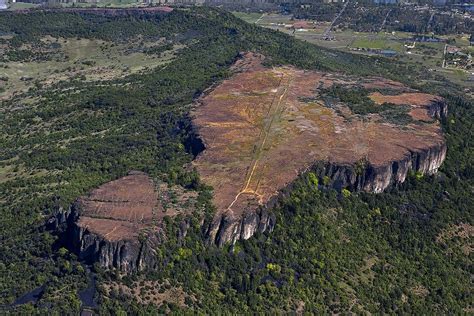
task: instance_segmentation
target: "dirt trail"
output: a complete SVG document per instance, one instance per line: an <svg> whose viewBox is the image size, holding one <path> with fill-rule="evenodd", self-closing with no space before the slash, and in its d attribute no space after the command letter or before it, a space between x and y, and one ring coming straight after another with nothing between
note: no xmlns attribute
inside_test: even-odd
<svg viewBox="0 0 474 316"><path fill-rule="evenodd" d="M255 173L259 165L260 158L272 129L273 123L279 119L284 111L284 101L293 79L292 75L282 70L278 89L281 90L278 98L276 94L272 101L267 113L266 118L270 118L263 128L258 138L257 144L257 148L254 154L253 162L246 177L244 188L237 194L231 204L228 206L227 211L231 210L233 205L237 202L238 198L243 194L250 194L255 195L259 198L259 202L262 202L263 196L257 192L261 180L262 172L256 179L255 185L251 184L254 179ZM284 85L282 81L286 81ZM264 170L265 166L263 166Z"/></svg>
<svg viewBox="0 0 474 316"><path fill-rule="evenodd" d="M200 100L193 114L193 123L206 145L206 149L193 161L193 165L202 177L202 181L214 188L213 202L217 210L216 220L221 219L223 214L236 219L256 211L262 206L271 206L282 189L289 187L294 180L316 162L320 161L333 166L355 166L358 170L366 164L374 167L376 179L362 179L360 184L352 172L350 180L336 168L324 171L345 187L358 186L367 191L379 191L388 184L379 180L391 176L390 181L401 182L391 172L384 173L394 161L403 161L414 152L429 151L433 148L433 163L437 165L444 159L443 135L438 122L418 124L418 117L430 116L428 112L435 105L439 111L446 111L442 99L411 90L399 83L377 77L357 78L335 74L312 71L305 71L289 67L263 68L261 56L246 56L233 67L238 70L242 64L246 70L236 72L233 76L216 87ZM390 99L394 109L400 105L410 105L409 114L413 121L391 121L378 114L364 116L353 113L350 106L343 102L325 103L323 90L335 84L343 85L345 89L351 89L356 85L361 85L369 89L389 89L392 93L385 95L368 95L377 103ZM225 226L231 230L237 226Z"/></svg>
<svg viewBox="0 0 474 316"><path fill-rule="evenodd" d="M104 237L106 238L111 234L116 231L117 227L118 226L114 226L112 230L105 234Z"/></svg>

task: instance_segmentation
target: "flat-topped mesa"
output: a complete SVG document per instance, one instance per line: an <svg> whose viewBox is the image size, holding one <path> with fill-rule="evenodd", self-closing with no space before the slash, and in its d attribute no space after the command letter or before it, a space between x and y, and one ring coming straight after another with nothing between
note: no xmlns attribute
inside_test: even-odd
<svg viewBox="0 0 474 316"><path fill-rule="evenodd" d="M188 209L176 207L165 201L170 188L164 183L158 185L147 174L140 172L131 172L130 174L117 180L107 183L93 190L89 195L81 197L75 202L67 212L60 212L51 222L59 231L61 225L69 247L78 254L80 260L90 263L97 263L101 266L109 269L114 268L124 272L136 271L153 268L156 264L156 247L162 243L165 236L161 220L166 216L172 217L182 212L192 212L192 203ZM179 198L188 200L197 197L194 192L178 192ZM182 227L184 235L186 227Z"/></svg>
<svg viewBox="0 0 474 316"><path fill-rule="evenodd" d="M267 209L285 189L290 186L299 175L311 169L317 171L322 183L339 189L346 188L371 192L382 192L390 185L404 182L409 172L428 174L436 172L445 158L446 146L439 123L436 119L447 115L447 106L442 98L418 92L397 82L381 78L357 78L336 74L300 70L289 67L264 68L261 64L263 56L247 53L235 66L236 73L200 99L193 112L193 123L206 148L193 162L203 181L214 188L214 202L218 211L208 230L209 240L219 245L250 237L255 233L273 229L274 219Z"/></svg>

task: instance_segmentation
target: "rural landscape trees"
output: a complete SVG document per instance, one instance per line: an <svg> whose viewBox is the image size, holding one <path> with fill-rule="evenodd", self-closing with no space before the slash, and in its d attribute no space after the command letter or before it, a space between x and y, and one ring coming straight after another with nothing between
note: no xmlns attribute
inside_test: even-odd
<svg viewBox="0 0 474 316"><path fill-rule="evenodd" d="M3 68L11 62L52 61L39 58L45 37L90 40L117 46L143 41L142 54L172 54L169 60L154 67L99 80L77 78L37 82L2 99L0 113L0 259L0 307L20 313L40 312L77 313L80 308L79 292L89 286L91 271L97 276L99 311L105 313L131 313L182 312L189 308L199 313L283 313L301 309L310 313L368 312L373 313L467 313L472 306L470 279L470 239L465 237L464 229L472 226L473 145L471 139L474 117L472 100L462 95L454 84L438 80L428 72L414 72L406 64L396 64L383 58L359 56L321 48L292 38L284 34L250 25L219 9L185 8L166 14L131 14L113 17L88 13L60 12L0 13L0 42L6 53L0 62ZM163 269L124 276L97 267L85 267L74 254L57 245L57 237L44 228L48 217L60 208L68 208L75 199L101 184L125 175L131 170L142 170L155 178L199 191L198 204L212 215L211 189L201 184L196 172L183 168L194 157L186 145L192 133L189 114L191 102L213 84L229 76L229 67L243 51L253 51L266 55L266 66L289 64L300 68L342 72L348 75L376 75L398 80L427 92L442 94L448 102L449 116L442 122L448 145L448 157L438 176L419 177L413 175L402 185L378 195L321 189L311 173L298 179L292 192L275 207L276 222L275 231L219 248L206 244L199 220L193 219L186 238L178 238L177 221L166 220L168 239L156 252ZM99 284L114 282L128 286L141 280L160 283L156 291L180 288L187 295L183 306L169 298L160 305L142 304L122 291L106 292ZM372 110L362 92L354 96L345 91L328 91L333 97L354 99L364 113ZM37 302L14 307L15 300L35 288L43 289ZM92 63L83 67L100 67ZM55 56L62 53L57 46Z"/></svg>

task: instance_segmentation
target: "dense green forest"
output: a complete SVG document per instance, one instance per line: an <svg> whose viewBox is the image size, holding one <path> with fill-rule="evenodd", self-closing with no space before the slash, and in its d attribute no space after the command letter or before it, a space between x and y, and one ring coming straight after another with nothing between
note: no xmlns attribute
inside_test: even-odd
<svg viewBox="0 0 474 316"><path fill-rule="evenodd" d="M45 312L73 313L81 309L77 291L87 286L86 270L72 253L54 247L55 237L43 225L50 214L61 207L65 208L80 195L101 184L124 175L130 170L143 170L155 177L201 191L202 199L212 213L207 189L200 185L198 175L182 167L193 158L185 146L192 132L188 112L193 100L212 84L227 77L230 66L243 51L256 51L268 56L267 64L291 64L301 68L343 72L352 75L382 75L414 85L433 80L428 72L415 73L410 65L394 64L382 58L371 58L326 50L279 33L248 24L220 10L205 8L186 8L167 14L133 14L115 17L84 13L34 12L26 14L0 13L0 35L11 54L24 49L24 44L42 46L40 39L47 35L55 37L99 39L114 43L132 42L138 37L152 41L161 39L184 46L170 63L147 71L103 82L89 81L78 78L62 81L47 87L35 83L30 89L2 101L0 112L0 170L9 176L0 180L0 308L22 312L34 309ZM469 255L463 254L467 241L457 237L440 242L435 239L441 232L461 223L472 224L472 182L473 148L468 135L472 135L472 102L454 94L457 88L443 82L421 87L447 93L451 114L444 124L448 139L448 158L439 176L410 179L404 186L380 195L353 194L342 197L336 192L319 190L305 177L298 181L293 192L274 211L278 219L275 231L223 249L205 246L197 219L185 240L173 240L175 224L171 222L167 230L171 240L160 249L163 270L125 277L119 282L129 283L134 280L164 280L178 286L195 299L186 300L187 307L207 313L305 310L309 312L365 311L376 312L463 312L472 307ZM99 293L100 310L105 313L170 311L181 308L171 302L160 306L143 306L116 293L106 298ZM20 295L40 286L44 288L37 304L11 305ZM96 267L101 282L118 279L114 273L102 271Z"/></svg>

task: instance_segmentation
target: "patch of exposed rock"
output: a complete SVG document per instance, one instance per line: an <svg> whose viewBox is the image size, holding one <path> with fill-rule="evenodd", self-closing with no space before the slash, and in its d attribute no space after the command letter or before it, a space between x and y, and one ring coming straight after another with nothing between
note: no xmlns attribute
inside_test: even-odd
<svg viewBox="0 0 474 316"><path fill-rule="evenodd" d="M234 243L238 240L242 239L244 240L248 239L257 233L262 233L266 231L272 231L275 224L275 216L266 208L262 208L257 211L251 212L252 211L247 212L240 216L237 216L232 213L226 213L213 220L207 230L206 235L209 240L219 246L223 246L226 242Z"/></svg>
<svg viewBox="0 0 474 316"><path fill-rule="evenodd" d="M381 193L390 186L404 182L410 170L422 174L435 174L447 155L445 143L441 145L410 153L403 159L398 161L393 161L386 165L378 167L366 164L362 169L351 164L344 165L327 162L316 163L311 169L317 173L321 179L329 178L328 186L337 189L347 188L353 191L362 191L376 193ZM255 234L273 230L275 223L275 217L269 209L276 203L278 197L274 197L266 205L258 206L256 211L247 211L240 216L230 212L219 214L212 222L207 230L207 237L210 242L220 246L226 243L234 243L240 239L247 240ZM280 189L279 195L286 194L291 188Z"/></svg>

